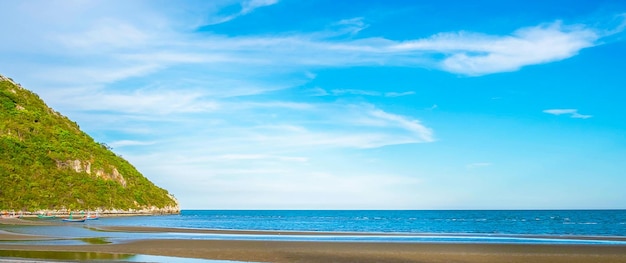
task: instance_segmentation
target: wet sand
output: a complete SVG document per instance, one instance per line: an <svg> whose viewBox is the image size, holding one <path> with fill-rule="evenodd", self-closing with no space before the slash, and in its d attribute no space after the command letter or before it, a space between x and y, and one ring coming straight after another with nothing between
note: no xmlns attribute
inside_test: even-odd
<svg viewBox="0 0 626 263"><path fill-rule="evenodd" d="M0 231L0 241L25 241L30 240L34 241L41 240L46 240L50 239L49 237L33 235L22 234L9 232L1 230Z"/></svg>
<svg viewBox="0 0 626 263"><path fill-rule="evenodd" d="M0 225L24 225L28 226L28 225L32 226L39 225L57 225L61 224L61 222L52 220L39 220L33 219L11 218L0 218Z"/></svg>
<svg viewBox="0 0 626 263"><path fill-rule="evenodd" d="M92 245L52 245L4 244L0 241L0 249L43 251L67 251L140 254L196 258L262 262L434 262L458 262L463 263L494 262L540 262L568 263L589 262L626 262L626 246L592 245L539 245L517 244L439 244L417 243L336 242L260 241L215 240L136 240L123 243ZM276 232L254 231L231 231L138 227L100 227L100 231L149 232L178 232L248 234L276 234ZM31 240L45 237L30 236L1 231L0 240ZM320 233L296 232L311 235Z"/></svg>
<svg viewBox="0 0 626 263"><path fill-rule="evenodd" d="M626 246L540 245L461 244L386 243L354 243L308 242L258 241L208 240L141 240L123 244L63 246L0 245L0 249L100 252L117 253L133 253L155 255L212 259L265 262L465 262L469 263L478 262L540 262L567 263L590 262L626 262Z"/></svg>

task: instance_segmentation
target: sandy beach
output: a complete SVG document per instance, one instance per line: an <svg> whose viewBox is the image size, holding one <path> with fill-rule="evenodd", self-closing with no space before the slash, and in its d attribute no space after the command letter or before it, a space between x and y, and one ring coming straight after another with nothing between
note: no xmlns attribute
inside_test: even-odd
<svg viewBox="0 0 626 263"><path fill-rule="evenodd" d="M447 244L351 242L315 242L269 241L209 240L183 240L152 239L148 240L135 240L123 243L92 245L54 245L0 244L0 250L63 251L141 254L195 258L263 262L465 262L469 263L476 262L551 262L555 263L598 262L626 262L626 246L594 245L538 245L516 244ZM220 230L167 229L136 227L104 227L99 231L152 232L172 232L177 231L203 233L210 231L215 232ZM47 237L18 234L0 230L0 240L43 240ZM223 231L219 233L234 233L251 234L237 231ZM313 234L304 231L302 234Z"/></svg>
<svg viewBox="0 0 626 263"><path fill-rule="evenodd" d="M429 244L407 243L346 243L312 242L255 241L211 240L141 240L123 244L64 246L0 245L0 249L34 250L45 251L69 251L123 253L130 253L211 259L264 262L469 262L551 262L555 263L598 262L626 262L626 248L622 246L536 245L503 245L481 244Z"/></svg>

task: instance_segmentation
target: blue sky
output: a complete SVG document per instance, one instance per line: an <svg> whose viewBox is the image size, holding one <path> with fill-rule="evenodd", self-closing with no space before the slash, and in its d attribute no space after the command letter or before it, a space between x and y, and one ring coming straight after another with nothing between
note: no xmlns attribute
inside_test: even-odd
<svg viewBox="0 0 626 263"><path fill-rule="evenodd" d="M624 59L626 55L626 1L372 1L294 1L288 0L202 1L0 1L4 21L0 26L0 71L38 94L53 108L74 120L96 140L110 145L152 181L176 195L183 209L525 209L626 208L626 102Z"/></svg>

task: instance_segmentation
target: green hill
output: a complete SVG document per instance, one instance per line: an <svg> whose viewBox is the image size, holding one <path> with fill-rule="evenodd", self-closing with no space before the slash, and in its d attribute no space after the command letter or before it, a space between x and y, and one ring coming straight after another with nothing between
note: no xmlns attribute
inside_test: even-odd
<svg viewBox="0 0 626 263"><path fill-rule="evenodd" d="M98 142L82 131L76 123L50 108L35 94L16 84L11 80L0 75L0 210L32 211L49 210L76 210L129 211L163 213L179 213L178 203L167 191L156 186L142 175L128 162L112 152L108 146Z"/></svg>

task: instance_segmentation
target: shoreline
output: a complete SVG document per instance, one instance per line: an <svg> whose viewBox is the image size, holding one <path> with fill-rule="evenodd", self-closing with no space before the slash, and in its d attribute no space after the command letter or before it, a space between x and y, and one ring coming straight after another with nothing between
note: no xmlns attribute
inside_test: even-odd
<svg viewBox="0 0 626 263"><path fill-rule="evenodd" d="M0 214L0 224L3 219L11 219L34 218L39 218L39 215L54 216L58 218L67 217L71 214L68 212L40 213L35 213L27 212L29 213L13 214ZM159 216L174 215L178 215L181 213L154 213L130 212L93 212L94 216L96 214L100 217L121 217L144 216ZM87 212L78 211L72 215L77 216L87 215Z"/></svg>
<svg viewBox="0 0 626 263"><path fill-rule="evenodd" d="M87 224L79 226L93 231L104 232L147 233L168 233L230 235L256 235L279 236L333 236L342 237L346 236L365 237L479 237L502 238L543 239L575 240L606 241L626 242L626 236L595 236L573 235L553 235L519 234L463 233L419 233L397 232L346 232L314 231L274 230L249 230L227 229L184 228L172 227L132 226L96 225L90 225ZM1 218L0 225L40 226L44 225L51 226L76 225L72 223L68 223L57 220L30 218Z"/></svg>
<svg viewBox="0 0 626 263"><path fill-rule="evenodd" d="M10 241L0 243L0 250L72 252L86 252L120 254L139 254L174 257L261 262L375 262L387 263L406 262L463 262L467 263L490 262L509 262L513 263L532 262L544 263L551 262L575 263L590 262L626 262L626 245L544 244L462 243L395 242L311 241L244 240L166 239L131 239L108 244L53 245L31 244L27 241L43 241L52 239L52 237L22 234L0 230L0 241ZM123 226L82 226L95 231L137 233L184 233L246 235L274 235L287 234L312 235L339 234L331 232L247 231ZM19 240L19 244L9 242ZM342 233L349 235L354 233Z"/></svg>

